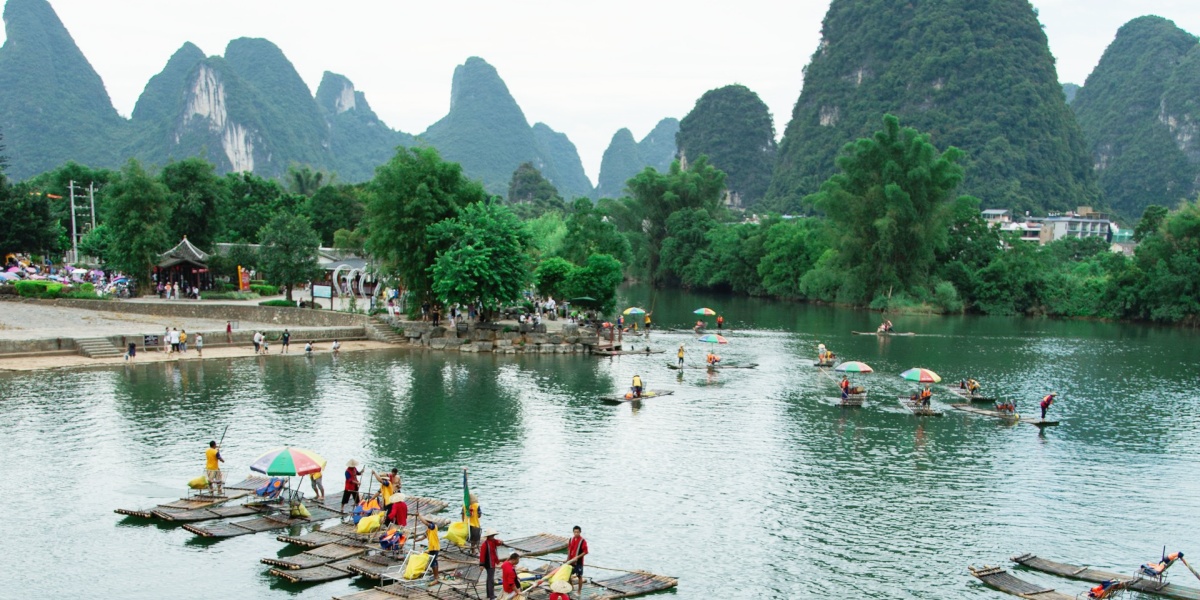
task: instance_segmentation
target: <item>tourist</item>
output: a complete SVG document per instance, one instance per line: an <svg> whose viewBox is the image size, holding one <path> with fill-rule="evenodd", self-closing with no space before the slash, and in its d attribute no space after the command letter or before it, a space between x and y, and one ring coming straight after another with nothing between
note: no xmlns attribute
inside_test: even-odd
<svg viewBox="0 0 1200 600"><path fill-rule="evenodd" d="M440 543L438 527L436 522L418 515L422 523L426 529L426 535L427 553L431 559L429 567L432 571L433 575L432 579L429 585L433 585L439 582L440 577L438 559L440 552Z"/></svg>
<svg viewBox="0 0 1200 600"><path fill-rule="evenodd" d="M716 319L717 329L722 331L724 322L723 316L718 315Z"/></svg>
<svg viewBox="0 0 1200 600"><path fill-rule="evenodd" d="M221 455L216 441L210 441L209 448L205 451L206 459L205 473L208 481L208 487L211 494L215 487L217 496L223 494L223 475L220 469L219 463L224 461Z"/></svg>
<svg viewBox="0 0 1200 600"><path fill-rule="evenodd" d="M501 565L502 593L499 600L515 600L521 597L522 588L516 570L516 566L519 562L519 554L513 551Z"/></svg>
<svg viewBox="0 0 1200 600"><path fill-rule="evenodd" d="M388 508L384 518L384 525L393 524L403 528L407 526L408 518L408 508L405 495L399 492L391 494L390 498L385 500Z"/></svg>
<svg viewBox="0 0 1200 600"><path fill-rule="evenodd" d="M311 355L313 351L312 341L307 341L306 344L304 351L306 355Z"/></svg>
<svg viewBox="0 0 1200 600"><path fill-rule="evenodd" d="M470 503L464 516L464 521L467 522L469 529L469 541L471 553L477 551L480 545L482 532L480 521L481 511L477 495L473 493L469 494Z"/></svg>
<svg viewBox="0 0 1200 600"><path fill-rule="evenodd" d="M819 342L817 347L818 353L818 357L819 361L825 361L827 349L825 345Z"/></svg>
<svg viewBox="0 0 1200 600"><path fill-rule="evenodd" d="M170 326L164 328L164 333L160 340L160 346L163 351L170 353Z"/></svg>
<svg viewBox="0 0 1200 600"><path fill-rule="evenodd" d="M202 351L204 342L203 337L201 333L197 333L195 342L198 356L202 357Z"/></svg>
<svg viewBox="0 0 1200 600"><path fill-rule="evenodd" d="M396 317L396 308L395 303L393 299L389 297L386 304L387 312L390 317Z"/></svg>
<svg viewBox="0 0 1200 600"><path fill-rule="evenodd" d="M430 316L430 304L427 300L421 303L421 309L422 321L428 321Z"/></svg>
<svg viewBox="0 0 1200 600"><path fill-rule="evenodd" d="M180 352L180 334L178 328L172 328L170 339L171 347L173 352Z"/></svg>
<svg viewBox="0 0 1200 600"><path fill-rule="evenodd" d="M339 341L335 339L332 344L331 349L332 353L334 354L338 354L340 350L341 345Z"/></svg>
<svg viewBox="0 0 1200 600"><path fill-rule="evenodd" d="M677 352L677 365L681 368L684 366L685 350L684 344L681 343Z"/></svg>
<svg viewBox="0 0 1200 600"><path fill-rule="evenodd" d="M171 299L172 286L169 282L165 285L165 297L166 301Z"/></svg>
<svg viewBox="0 0 1200 600"><path fill-rule="evenodd" d="M571 577L578 577L578 593L582 595L582 588L584 580L584 557L589 553L587 541L581 536L581 527L577 525L573 527L573 534L568 543L568 564L574 559Z"/></svg>
<svg viewBox="0 0 1200 600"><path fill-rule="evenodd" d="M502 541L497 539L498 532L490 529L484 535L485 539L479 549L479 564L486 570L486 597L490 600L495 600L495 570L498 565L498 555L497 550L500 545L502 545Z"/></svg>
<svg viewBox="0 0 1200 600"><path fill-rule="evenodd" d="M315 496L315 500L322 502L325 500L325 492L323 484L323 471L318 471L311 474L310 479L311 486Z"/></svg>
<svg viewBox="0 0 1200 600"><path fill-rule="evenodd" d="M927 384L924 389L920 391L919 397L920 403L922 407L929 407L931 402L932 392L930 386Z"/></svg>
<svg viewBox="0 0 1200 600"><path fill-rule="evenodd" d="M281 342L281 353L287 353L289 348L290 338L290 331L286 328L282 335Z"/></svg>
<svg viewBox="0 0 1200 600"><path fill-rule="evenodd" d="M353 502L352 506L357 505L361 500L359 492L359 477L364 471L357 468L359 463L356 460L352 459L347 462L347 467L344 474L345 481L343 494L341 504L341 512L345 513L347 504Z"/></svg>
<svg viewBox="0 0 1200 600"><path fill-rule="evenodd" d="M259 354L261 347L262 337L261 332L255 331L252 336L252 341L254 348L254 353Z"/></svg>
<svg viewBox="0 0 1200 600"><path fill-rule="evenodd" d="M632 388L633 394L635 398L639 398L642 396L643 386L642 380L638 374L634 374L632 381Z"/></svg>
<svg viewBox="0 0 1200 600"><path fill-rule="evenodd" d="M180 333L179 341L180 353L186 353L187 349L187 337L186 330L182 330Z"/></svg>
<svg viewBox="0 0 1200 600"><path fill-rule="evenodd" d="M265 335L261 335L261 340L262 354L265 355L269 353L269 343Z"/></svg>
<svg viewBox="0 0 1200 600"><path fill-rule="evenodd" d="M1044 420L1046 417L1047 410L1049 409L1055 400L1058 392L1053 392L1043 398L1040 403L1041 413L1041 418Z"/></svg>
<svg viewBox="0 0 1200 600"><path fill-rule="evenodd" d="M647 312L644 317L644 328L647 332L651 329L652 323L651 316L652 312Z"/></svg>
<svg viewBox="0 0 1200 600"><path fill-rule="evenodd" d="M227 321L226 331L227 337L227 344L233 344L232 335L232 330L233 330L232 326L231 321Z"/></svg>
<svg viewBox="0 0 1200 600"><path fill-rule="evenodd" d="M572 590L572 587L570 583L566 581L553 581L550 585L550 592L548 600L570 600L569 594Z"/></svg>
<svg viewBox="0 0 1200 600"><path fill-rule="evenodd" d="M136 342L129 342L128 345L127 352L124 357L127 361L131 359L136 357L136 351L137 349Z"/></svg>
<svg viewBox="0 0 1200 600"><path fill-rule="evenodd" d="M706 361L709 366L716 366L721 362L721 357L709 350L706 356Z"/></svg>

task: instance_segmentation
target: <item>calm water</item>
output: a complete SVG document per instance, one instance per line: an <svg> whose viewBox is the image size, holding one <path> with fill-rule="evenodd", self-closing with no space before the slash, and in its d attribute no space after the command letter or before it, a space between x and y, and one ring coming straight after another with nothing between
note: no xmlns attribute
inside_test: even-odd
<svg viewBox="0 0 1200 600"><path fill-rule="evenodd" d="M400 351L208 361L0 376L0 454L7 462L0 493L6 501L0 522L4 598L43 598L83 586L90 598L326 598L362 587L349 579L305 588L282 584L257 559L290 552L269 533L204 543L180 528L125 520L112 509L147 507L182 494L184 483L201 472L204 445L230 424L224 455L233 478L260 453L282 443L312 448L331 460L330 497L339 492L339 468L352 456L377 469L400 467L407 492L455 499L462 466L469 466L489 524L514 537L544 531L566 534L578 523L591 541L591 565L644 569L679 577L681 598L1003 598L967 575L967 564L998 563L1025 551L1128 572L1163 548L1198 552L1200 417L1200 345L1194 332L1123 325L1014 319L894 317L897 330L928 334L890 340L849 334L874 327L878 314L741 299L631 291L627 302L653 308L659 325L687 326L701 304L723 311L733 331L719 352L730 361L757 362L756 370L672 372L664 367L673 354L602 359L571 356L501 357ZM1064 423L1043 433L953 411L942 419L919 420L903 412L892 398L911 389L895 375L912 366L928 367L951 379L972 376L1029 411L1050 388L1062 394L1052 413ZM859 379L873 394L863 409L839 409L833 383L810 365L818 341L878 371ZM633 374L677 394L634 407L598 404L595 397L624 390ZM696 361L705 347L683 332L655 334L650 344L670 351L685 341ZM1073 594L1086 585L1027 575Z"/></svg>

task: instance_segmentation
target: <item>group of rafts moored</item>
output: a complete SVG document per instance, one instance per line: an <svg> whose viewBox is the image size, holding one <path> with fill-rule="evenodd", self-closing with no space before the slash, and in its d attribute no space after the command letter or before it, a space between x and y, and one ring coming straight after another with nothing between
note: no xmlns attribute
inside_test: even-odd
<svg viewBox="0 0 1200 600"><path fill-rule="evenodd" d="M1005 569L998 566L968 567L971 574L989 587L1023 598L1035 598L1041 600L1075 600L1079 598L1110 599L1124 593L1137 592L1179 600L1200 600L1200 588L1187 587L1166 582L1167 571L1177 563L1181 563L1199 580L1200 574L1185 560L1183 552L1166 553L1165 547L1160 559L1144 563L1129 575L1048 560L1031 554L1024 554L1010 558L1018 567L1070 579L1092 582L1098 585L1071 595L1022 579Z"/></svg>
<svg viewBox="0 0 1200 600"><path fill-rule="evenodd" d="M451 504L438 499L367 491L359 504L339 505L329 500L306 499L289 477L251 475L238 483L214 486L207 481L188 483L192 490L184 498L143 510L121 509L114 511L131 519L179 525L200 537L213 540L276 531L278 540L295 548L306 549L298 554L261 558L261 562L270 566L270 574L296 584L313 584L355 577L380 584L366 591L335 597L346 600L455 600L482 595L488 574L479 563L478 553L468 549L466 522L438 515ZM598 600L634 597L676 587L677 579L647 572L605 568L588 563L589 571L604 573L578 582L582 595L566 589L571 581L571 561L544 557L567 550L570 538L542 533L500 542L500 561L513 552L520 554L519 579L529 598L543 598L552 591ZM405 503L406 525L381 526L382 509L391 509L389 501ZM495 531L485 530L483 537L495 535ZM436 545L428 537L439 536Z"/></svg>

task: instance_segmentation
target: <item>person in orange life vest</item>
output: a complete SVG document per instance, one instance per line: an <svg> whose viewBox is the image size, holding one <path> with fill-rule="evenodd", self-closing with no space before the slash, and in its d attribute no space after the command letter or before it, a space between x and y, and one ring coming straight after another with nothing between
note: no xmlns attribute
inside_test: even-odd
<svg viewBox="0 0 1200 600"><path fill-rule="evenodd" d="M499 534L494 530L488 529L484 534L484 539L479 551L479 564L486 570L486 596L488 600L495 600L495 570L499 563L497 549L503 542L495 537Z"/></svg>
<svg viewBox="0 0 1200 600"><path fill-rule="evenodd" d="M718 315L716 321L717 326L718 330L722 330L723 328L724 321L723 316Z"/></svg>
<svg viewBox="0 0 1200 600"><path fill-rule="evenodd" d="M573 527L573 535L568 544L568 562L576 558L572 564L572 571L571 578L578 577L578 593L582 596L582 588L584 580L584 558L589 552L587 541L581 535L581 527L577 525Z"/></svg>
<svg viewBox="0 0 1200 600"><path fill-rule="evenodd" d="M1041 412L1041 417L1044 421L1047 411L1056 399L1057 392L1052 392L1041 400L1040 404Z"/></svg>
<svg viewBox="0 0 1200 600"><path fill-rule="evenodd" d="M361 500L359 493L359 476L363 473L363 469L356 469L359 463L352 458L347 464L347 468L344 475L345 483L341 506L341 512L346 513L346 505L353 501L353 505L357 505Z"/></svg>
<svg viewBox="0 0 1200 600"><path fill-rule="evenodd" d="M408 508L405 495L401 493L395 493L391 495L386 515L384 524L395 524L402 528L407 526L408 516Z"/></svg>
<svg viewBox="0 0 1200 600"><path fill-rule="evenodd" d="M920 393L920 401L922 406L929 406L930 404L932 394L930 386L926 385L924 389Z"/></svg>
<svg viewBox="0 0 1200 600"><path fill-rule="evenodd" d="M513 551L501 565L502 596L500 596L500 600L515 600L521 596L522 589L515 566L519 563L520 555Z"/></svg>
<svg viewBox="0 0 1200 600"><path fill-rule="evenodd" d="M572 590L571 584L565 581L555 581L550 584L550 589L549 600L570 600L569 594Z"/></svg>

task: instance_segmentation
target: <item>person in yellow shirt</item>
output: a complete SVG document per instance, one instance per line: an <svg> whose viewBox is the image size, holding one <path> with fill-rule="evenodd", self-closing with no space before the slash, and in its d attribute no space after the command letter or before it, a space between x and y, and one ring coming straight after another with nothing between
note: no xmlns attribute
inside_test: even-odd
<svg viewBox="0 0 1200 600"><path fill-rule="evenodd" d="M464 519L467 523L469 528L469 536L470 548L473 553L477 551L481 541L482 530L480 523L480 518L481 512L477 495L472 492L469 496L470 503L468 509L468 514L464 515Z"/></svg>
<svg viewBox="0 0 1200 600"><path fill-rule="evenodd" d="M680 344L677 354L678 362L677 361L678 366L682 368L684 366L685 350L684 345Z"/></svg>
<svg viewBox="0 0 1200 600"><path fill-rule="evenodd" d="M433 585L439 582L439 572L438 557L441 547L440 543L438 526L435 522L424 517L417 516L427 529L426 535L427 553L431 556L430 568L433 574L433 577L429 585Z"/></svg>
<svg viewBox="0 0 1200 600"><path fill-rule="evenodd" d="M210 441L209 448L205 451L206 459L205 473L208 481L208 485L210 493L214 493L214 485L216 495L223 495L223 474L220 468L219 463L224 461L220 454L216 441Z"/></svg>
<svg viewBox="0 0 1200 600"><path fill-rule="evenodd" d="M315 500L320 501L324 501L325 497L325 492L323 484L323 471L314 472L310 477L311 485L315 496Z"/></svg>
<svg viewBox="0 0 1200 600"><path fill-rule="evenodd" d="M640 375L635 374L632 381L632 388L633 394L635 398L639 398L642 396L643 388L643 383Z"/></svg>

